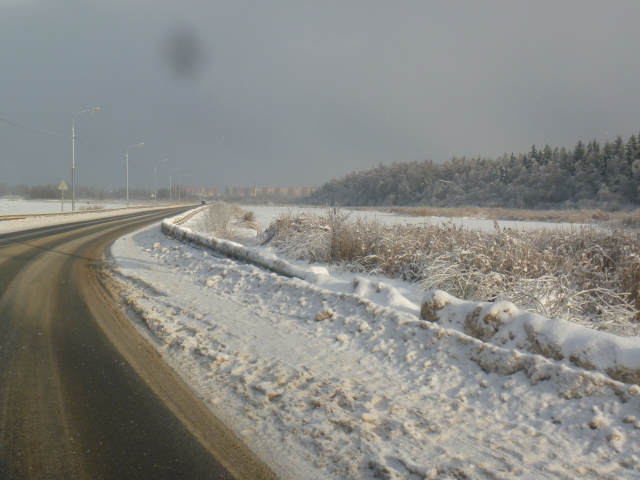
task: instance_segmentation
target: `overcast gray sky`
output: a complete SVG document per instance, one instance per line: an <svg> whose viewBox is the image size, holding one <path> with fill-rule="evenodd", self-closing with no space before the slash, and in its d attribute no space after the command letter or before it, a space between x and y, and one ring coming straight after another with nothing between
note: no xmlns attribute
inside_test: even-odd
<svg viewBox="0 0 640 480"><path fill-rule="evenodd" d="M442 163L454 155L494 157L504 152L527 152L532 144L573 147L578 139L605 141L621 134L625 140L640 129L640 2L634 1L344 1L238 1L84 0L74 1L0 0L0 116L39 130L70 136L73 116L80 111L100 106L100 112L76 116L76 136L107 159L76 143L76 183L111 188L125 185L125 148L144 141L142 149L130 149L131 185L153 186L152 168L157 160L169 159L158 167L158 184L166 185L172 168L202 186L310 186L380 163L431 160ZM0 183L70 183L71 139L39 135L0 121Z"/></svg>

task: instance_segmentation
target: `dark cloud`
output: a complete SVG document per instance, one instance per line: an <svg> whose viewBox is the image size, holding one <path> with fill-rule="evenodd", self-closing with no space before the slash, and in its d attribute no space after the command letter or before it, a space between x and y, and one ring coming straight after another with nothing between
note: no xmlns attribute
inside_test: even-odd
<svg viewBox="0 0 640 480"><path fill-rule="evenodd" d="M434 2L349 1L307 2L213 2L123 1L0 2L0 87L0 116L43 130L69 135L74 114L99 105L101 112L76 118L76 135L107 159L76 145L77 182L111 187L123 184L125 147L144 141L144 148L130 152L132 184L151 185L154 162L169 158L158 170L159 183L174 167L205 184L221 187L228 185L312 185L374 164L429 159L444 161L452 155L498 155L505 151L528 151L533 143L572 147L578 139L625 137L640 130L637 47L640 43L640 12L636 1ZM43 137L0 123L0 181L36 183L70 180L71 140Z"/></svg>

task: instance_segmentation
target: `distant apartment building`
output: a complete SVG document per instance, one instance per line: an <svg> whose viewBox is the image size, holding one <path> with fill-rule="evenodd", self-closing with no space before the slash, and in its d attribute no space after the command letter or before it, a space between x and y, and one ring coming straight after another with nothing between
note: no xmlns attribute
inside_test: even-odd
<svg viewBox="0 0 640 480"><path fill-rule="evenodd" d="M316 190L308 187L262 187L258 188L252 187L227 187L224 188L224 197L233 198L260 198L264 199L285 197L289 198L301 197L308 196ZM221 196L219 191L216 189L209 189L208 192L209 196L217 197ZM212 191L217 193L211 193Z"/></svg>

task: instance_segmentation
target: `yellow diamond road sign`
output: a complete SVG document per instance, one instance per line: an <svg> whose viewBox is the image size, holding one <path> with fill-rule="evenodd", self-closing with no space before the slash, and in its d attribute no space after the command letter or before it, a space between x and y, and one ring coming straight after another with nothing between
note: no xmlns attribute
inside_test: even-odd
<svg viewBox="0 0 640 480"><path fill-rule="evenodd" d="M68 188L65 182L63 181L62 181L58 188L60 190L65 191L63 190L68 190Z"/></svg>

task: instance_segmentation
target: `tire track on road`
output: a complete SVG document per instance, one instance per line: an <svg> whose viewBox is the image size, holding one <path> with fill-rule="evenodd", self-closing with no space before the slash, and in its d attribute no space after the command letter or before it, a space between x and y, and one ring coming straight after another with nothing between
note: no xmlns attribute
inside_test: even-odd
<svg viewBox="0 0 640 480"><path fill-rule="evenodd" d="M145 351L145 342L131 326L99 280L100 258L105 247L115 239L167 215L167 211L80 226L61 233L41 232L42 238L19 236L25 242L0 248L0 478L233 478L271 478L271 474L211 413L161 360L155 352ZM5 235L2 240L11 244L11 238Z"/></svg>

